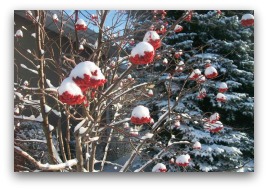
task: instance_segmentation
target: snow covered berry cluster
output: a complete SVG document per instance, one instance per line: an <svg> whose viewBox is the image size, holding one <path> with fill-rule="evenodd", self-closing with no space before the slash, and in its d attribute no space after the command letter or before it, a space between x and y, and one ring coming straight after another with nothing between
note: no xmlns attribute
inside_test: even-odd
<svg viewBox="0 0 268 190"><path fill-rule="evenodd" d="M99 67L94 63L89 61L84 61L86 62L82 62L75 66L71 72L69 77L63 80L63 81L58 89L59 96L59 100L66 104L71 105L81 104L85 101L85 97L83 93L89 89L89 88L94 89L98 88L98 87L103 85L107 82Z"/></svg>

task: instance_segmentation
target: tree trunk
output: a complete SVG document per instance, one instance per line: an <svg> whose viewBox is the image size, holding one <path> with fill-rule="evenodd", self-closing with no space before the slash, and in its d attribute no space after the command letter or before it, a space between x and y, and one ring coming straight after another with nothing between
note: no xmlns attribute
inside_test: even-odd
<svg viewBox="0 0 268 190"><path fill-rule="evenodd" d="M44 53L40 51L44 49L44 18L44 11L35 11L37 16L39 17L39 20L36 24L36 29L35 27L36 33L36 37L37 55L40 66L39 73L39 85L41 93L40 102L41 112L43 119L43 130L45 134L47 142L47 145L50 163L55 164L56 160L53 153L53 148L52 133L49 129L49 124L48 115L46 112L45 108L46 102L46 98L44 93L45 85L45 77L44 68L45 70L44 61Z"/></svg>
<svg viewBox="0 0 268 190"><path fill-rule="evenodd" d="M78 161L77 166L77 172L83 172L83 155L81 141L81 135L80 137L79 132L77 132L75 136L76 142L76 157Z"/></svg>

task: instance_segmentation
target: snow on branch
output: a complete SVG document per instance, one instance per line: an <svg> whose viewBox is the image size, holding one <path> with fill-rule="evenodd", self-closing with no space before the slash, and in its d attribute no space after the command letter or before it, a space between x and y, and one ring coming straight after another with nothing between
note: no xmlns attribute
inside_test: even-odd
<svg viewBox="0 0 268 190"><path fill-rule="evenodd" d="M15 152L22 156L35 165L35 166L44 171L54 171L66 169L76 165L78 161L77 160L76 158L71 160L66 161L65 163L55 164L47 164L49 163L43 164L41 163L36 160L26 152L21 149L20 147L14 146Z"/></svg>
<svg viewBox="0 0 268 190"><path fill-rule="evenodd" d="M43 119L41 113L39 116L35 118L35 116L34 115L28 116L30 117L23 115L14 115L14 118L19 119L27 120L32 121L43 122Z"/></svg>
<svg viewBox="0 0 268 190"><path fill-rule="evenodd" d="M25 69L30 71L36 74L37 74L39 73L35 70L28 68L26 65L22 64L20 66Z"/></svg>

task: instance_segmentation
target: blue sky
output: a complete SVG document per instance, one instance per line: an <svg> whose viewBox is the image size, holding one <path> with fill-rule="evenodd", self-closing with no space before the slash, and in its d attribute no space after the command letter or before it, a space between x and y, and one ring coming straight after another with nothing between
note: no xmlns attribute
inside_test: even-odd
<svg viewBox="0 0 268 190"><path fill-rule="evenodd" d="M110 26L108 27L112 26L113 18L115 16L118 11L116 10L110 10L108 14L105 22L105 26ZM87 27L90 29L94 31L98 32L98 27L94 26L95 25L91 24ZM86 15L88 15L88 13L92 14L95 14L96 16L96 10L87 10L83 12L81 13L84 13ZM124 29L125 25L124 26L124 21L122 21L122 25L121 25L117 27L116 26L115 32L119 30L120 30ZM71 15L72 13L73 15L74 10L65 10L67 14ZM85 20L85 21L89 20L82 15L82 14L79 14L79 18L81 18ZM87 14L86 11L88 12ZM125 16L124 19L126 18Z"/></svg>

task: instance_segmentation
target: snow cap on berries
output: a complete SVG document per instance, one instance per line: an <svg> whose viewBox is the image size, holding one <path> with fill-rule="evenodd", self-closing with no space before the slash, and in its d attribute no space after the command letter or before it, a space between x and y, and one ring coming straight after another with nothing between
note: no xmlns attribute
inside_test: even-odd
<svg viewBox="0 0 268 190"><path fill-rule="evenodd" d="M15 34L15 37L20 38L24 37L23 36L23 34L22 30L17 30Z"/></svg>
<svg viewBox="0 0 268 190"><path fill-rule="evenodd" d="M204 125L204 129L212 133L216 133L222 130L223 129L223 125L220 121L216 121L215 123L206 122Z"/></svg>
<svg viewBox="0 0 268 190"><path fill-rule="evenodd" d="M147 42L140 42L132 49L131 54L129 60L132 64L140 65L145 64L147 64L153 62L153 59L155 54L154 47L150 44Z"/></svg>
<svg viewBox="0 0 268 190"><path fill-rule="evenodd" d="M225 82L221 82L219 86L219 90L218 88L219 92L223 93L227 91L228 89L228 87L226 83Z"/></svg>
<svg viewBox="0 0 268 190"><path fill-rule="evenodd" d="M92 20L97 20L98 19L98 15L92 14L91 17Z"/></svg>
<svg viewBox="0 0 268 190"><path fill-rule="evenodd" d="M163 64L166 65L168 64L168 62L167 58L164 58L163 60Z"/></svg>
<svg viewBox="0 0 268 190"><path fill-rule="evenodd" d="M165 34L167 30L166 29L164 25L161 25L160 29L156 31L158 34Z"/></svg>
<svg viewBox="0 0 268 190"><path fill-rule="evenodd" d="M156 31L147 31L143 39L143 41L150 43L154 48L154 49L158 49L161 45L161 41L159 36Z"/></svg>
<svg viewBox="0 0 268 190"><path fill-rule="evenodd" d="M178 59L179 58L180 58L183 53L183 52L184 51L180 50L174 53L174 57Z"/></svg>
<svg viewBox="0 0 268 190"><path fill-rule="evenodd" d="M199 69L195 69L194 72L193 70L189 77L189 80L195 80L201 75L201 71Z"/></svg>
<svg viewBox="0 0 268 190"><path fill-rule="evenodd" d="M28 86L29 84L29 83L26 79L23 84L24 86Z"/></svg>
<svg viewBox="0 0 268 190"><path fill-rule="evenodd" d="M83 51L84 49L84 47L81 43L79 46L79 51Z"/></svg>
<svg viewBox="0 0 268 190"><path fill-rule="evenodd" d="M73 80L69 77L65 79L64 79L61 84L59 88L58 87L59 98L61 102L71 105L81 104L84 102L85 98L81 90Z"/></svg>
<svg viewBox="0 0 268 190"><path fill-rule="evenodd" d="M129 42L129 43L132 47L135 43L135 41L133 37Z"/></svg>
<svg viewBox="0 0 268 190"><path fill-rule="evenodd" d="M187 153L186 155L181 155L176 158L176 165L185 167L189 165L190 157Z"/></svg>
<svg viewBox="0 0 268 190"><path fill-rule="evenodd" d="M165 165L161 163L157 163L152 169L152 172L166 172L167 170Z"/></svg>
<svg viewBox="0 0 268 190"><path fill-rule="evenodd" d="M54 22L58 22L58 18L57 14L53 14L53 16L52 17Z"/></svg>
<svg viewBox="0 0 268 190"><path fill-rule="evenodd" d="M206 79L204 75L200 75L196 80L197 83L203 83L207 80Z"/></svg>
<svg viewBox="0 0 268 190"><path fill-rule="evenodd" d="M182 31L183 29L183 27L182 26L177 24L174 29L174 32L178 33Z"/></svg>
<svg viewBox="0 0 268 190"><path fill-rule="evenodd" d="M202 99L206 97L207 93L206 94L206 90L207 89L203 88L199 91L197 98L200 99Z"/></svg>
<svg viewBox="0 0 268 190"><path fill-rule="evenodd" d="M192 18L193 11L191 10L190 10L187 15L184 19L185 21L190 22Z"/></svg>
<svg viewBox="0 0 268 190"><path fill-rule="evenodd" d="M245 27L249 26L253 26L254 24L254 16L251 14L244 14L242 17L241 21L241 25Z"/></svg>
<svg viewBox="0 0 268 190"><path fill-rule="evenodd" d="M180 121L178 120L177 119L174 123L174 125L176 129L180 127Z"/></svg>
<svg viewBox="0 0 268 190"><path fill-rule="evenodd" d="M153 93L153 90L151 88L148 92L148 94L151 98L154 94Z"/></svg>
<svg viewBox="0 0 268 190"><path fill-rule="evenodd" d="M201 149L201 143L197 141L196 141L193 146L193 149Z"/></svg>
<svg viewBox="0 0 268 190"><path fill-rule="evenodd" d="M131 118L131 122L138 125L146 123L149 123L151 119L149 110L148 108L141 105L140 105L136 107L135 107L132 112Z"/></svg>
<svg viewBox="0 0 268 190"><path fill-rule="evenodd" d="M226 100L227 100L225 95L221 93L218 93L216 97L216 100L219 102L226 102Z"/></svg>
<svg viewBox="0 0 268 190"><path fill-rule="evenodd" d="M83 31L87 30L87 26L84 20L82 19L78 19L75 24L75 30L80 31L78 30L83 30Z"/></svg>
<svg viewBox="0 0 268 190"><path fill-rule="evenodd" d="M84 91L91 87L92 88L96 88L103 85L106 81L106 80L99 67L94 63L89 61L85 61L78 64L75 67L71 72L70 76L80 88Z"/></svg>
<svg viewBox="0 0 268 190"><path fill-rule="evenodd" d="M210 132L217 132L223 129L223 124L219 121L214 122L216 123L211 124L211 127Z"/></svg>
<svg viewBox="0 0 268 190"><path fill-rule="evenodd" d="M212 79L218 76L218 72L217 71L213 66L210 66L206 68L205 71L205 76L210 79Z"/></svg>
<svg viewBox="0 0 268 190"><path fill-rule="evenodd" d="M207 130L212 133L216 133L222 130L223 128L223 124L219 121L214 122L216 123L212 123L206 122L204 125L204 129Z"/></svg>
<svg viewBox="0 0 268 190"><path fill-rule="evenodd" d="M129 79L127 80L133 80L133 78L131 74L128 74L127 78Z"/></svg>
<svg viewBox="0 0 268 190"><path fill-rule="evenodd" d="M214 123L220 119L220 115L217 113L215 113L210 116L209 121L210 123Z"/></svg>

